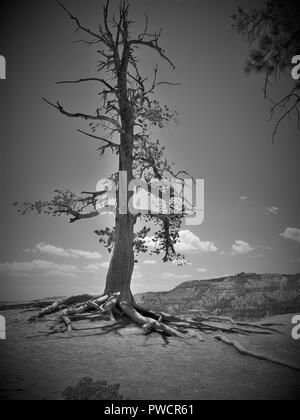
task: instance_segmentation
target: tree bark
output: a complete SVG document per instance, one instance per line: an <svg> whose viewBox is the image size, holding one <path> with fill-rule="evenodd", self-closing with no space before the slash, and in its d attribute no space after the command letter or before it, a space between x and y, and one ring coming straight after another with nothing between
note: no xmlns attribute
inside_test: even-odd
<svg viewBox="0 0 300 420"><path fill-rule="evenodd" d="M117 201L116 220L115 222L116 232L114 248L106 281L105 294L117 293L121 293L120 299L130 303L134 303L134 299L132 295L130 287L135 263L134 250L134 235L135 217L127 211L127 214L120 214L120 205L118 196ZM123 101L120 101L121 114L124 131L121 136L119 163L119 171L127 173L127 210L129 201L133 193L128 191L129 184L133 178L133 159L132 155L133 149L134 119L127 101L127 89L123 94Z"/></svg>
<svg viewBox="0 0 300 420"><path fill-rule="evenodd" d="M116 217L116 235L114 248L106 281L105 294L121 293L120 299L130 303L134 302L130 287L134 266L133 236L134 234L134 220L132 215L118 215Z"/></svg>
<svg viewBox="0 0 300 420"><path fill-rule="evenodd" d="M117 293L121 293L120 300L129 303L134 303L134 299L132 295L130 287L135 263L134 250L134 233L135 217L127 211L127 214L120 214L120 205L118 196L117 200L116 221L116 235L113 253L106 281L105 294ZM120 138L119 171L127 172L127 210L128 208L128 203L132 195L129 191L129 184L133 178L133 153L134 123L135 119L133 111L128 98L127 81L127 72L129 60L129 50L128 45L125 46L122 62L118 69L118 62L116 65L118 76L119 107L122 130Z"/></svg>

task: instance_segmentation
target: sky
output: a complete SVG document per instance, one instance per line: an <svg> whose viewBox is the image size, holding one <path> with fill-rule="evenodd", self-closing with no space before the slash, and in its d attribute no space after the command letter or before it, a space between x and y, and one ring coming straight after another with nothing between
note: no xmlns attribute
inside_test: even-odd
<svg viewBox="0 0 300 420"><path fill-rule="evenodd" d="M162 44L176 65L175 71L147 50L140 54L144 69L151 77L155 63L160 64L160 80L182 83L179 87L160 87L157 98L179 112L179 124L170 126L159 132L160 142L166 146L169 159L199 179L205 179L205 220L201 226L184 226L180 234L182 248L191 264L180 268L173 264L165 264L157 257L142 256L136 266L132 285L133 293L168 290L185 281L206 279L245 272L268 273L298 273L300 269L299 133L294 120L284 122L272 144L273 122L269 121L270 103L263 98L263 76L246 76L243 70L248 48L245 42L232 30L230 17L240 5L248 6L261 5L262 1L229 0L222 2L215 0L131 0L131 13L138 32L143 26L146 11L153 31L163 28ZM16 7L6 5L1 14L0 54L7 60L7 80L0 80L1 156L1 211L0 300L22 300L103 291L110 256L92 232L112 224L112 217L106 216L70 225L66 219L41 216L18 216L11 204L16 201L50 199L56 188L66 187L76 191L95 190L97 181L117 171L117 161L109 155L99 159L95 144L75 132L79 128L86 128L83 122L66 119L42 102L42 97L60 101L67 107L75 111L93 112L97 99L95 85L75 86L56 86L57 81L97 75L97 59L96 48L75 43L74 25L53 0L27 0ZM101 0L64 0L65 4L88 26L96 28L102 16ZM283 94L292 82L282 81L277 94ZM113 0L114 7L119 3Z"/></svg>

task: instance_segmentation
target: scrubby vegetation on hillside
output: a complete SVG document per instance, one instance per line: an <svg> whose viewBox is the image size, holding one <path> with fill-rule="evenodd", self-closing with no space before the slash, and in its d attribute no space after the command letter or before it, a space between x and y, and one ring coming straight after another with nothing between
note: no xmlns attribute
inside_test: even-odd
<svg viewBox="0 0 300 420"><path fill-rule="evenodd" d="M119 384L111 385L104 381L95 381L91 378L87 377L81 379L75 387L68 387L63 393L63 398L66 400L74 400L78 401L83 400L108 400L112 401L117 400L124 400L123 396L119 394L120 386Z"/></svg>

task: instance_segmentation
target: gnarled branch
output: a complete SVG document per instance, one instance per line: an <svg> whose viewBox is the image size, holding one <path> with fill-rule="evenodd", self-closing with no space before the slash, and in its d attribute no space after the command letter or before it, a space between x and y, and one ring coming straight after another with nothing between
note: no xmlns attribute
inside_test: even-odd
<svg viewBox="0 0 300 420"><path fill-rule="evenodd" d="M55 104L48 100L44 98L43 97L44 102L45 102L49 105L58 110L61 114L70 118L80 118L85 120L100 121L107 122L113 125L120 131L122 130L120 125L118 121L114 120L114 119L104 115L101 115L97 110L97 114L95 115L86 114L82 113L72 113L65 110L59 102Z"/></svg>
<svg viewBox="0 0 300 420"><path fill-rule="evenodd" d="M117 144L113 142L106 138L97 136L86 132L81 130L76 130L80 133L96 140L102 141L106 143L107 145L113 149L115 149L113 148L119 149L120 145Z"/></svg>
<svg viewBox="0 0 300 420"><path fill-rule="evenodd" d="M77 27L77 31L80 30L99 40L100 43L101 41L105 43L105 39L99 34L96 33L87 27L86 27L83 25L81 23L78 18L73 15L72 14L59 0L56 0L60 7L67 13L71 20L72 20L76 23Z"/></svg>
<svg viewBox="0 0 300 420"><path fill-rule="evenodd" d="M90 78L82 78L77 80L71 81L62 81L55 83L58 84L77 84L87 82L98 82L104 84L110 91L114 92L116 89L103 79L101 78L96 78L92 77Z"/></svg>
<svg viewBox="0 0 300 420"><path fill-rule="evenodd" d="M154 50L159 54L161 58L167 61L171 66L174 70L176 68L174 64L167 56L164 50L158 45L158 41L161 35L161 33L158 35L154 35L155 39L153 40L147 41L139 39L129 41L129 47L136 46L145 46L150 48Z"/></svg>

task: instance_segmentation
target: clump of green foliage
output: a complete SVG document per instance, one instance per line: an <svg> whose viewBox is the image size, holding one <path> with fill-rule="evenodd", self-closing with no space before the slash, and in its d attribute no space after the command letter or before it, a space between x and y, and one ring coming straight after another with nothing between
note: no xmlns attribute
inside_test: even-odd
<svg viewBox="0 0 300 420"><path fill-rule="evenodd" d="M119 394L120 384L110 385L105 381L94 381L92 378L86 377L81 379L75 387L68 387L63 393L63 399L70 401L78 401L85 400L83 401L92 400L108 400L112 401L117 400L124 400L123 396Z"/></svg>

